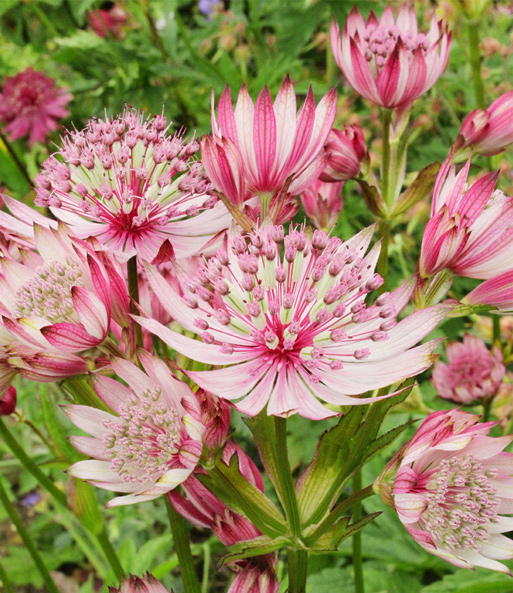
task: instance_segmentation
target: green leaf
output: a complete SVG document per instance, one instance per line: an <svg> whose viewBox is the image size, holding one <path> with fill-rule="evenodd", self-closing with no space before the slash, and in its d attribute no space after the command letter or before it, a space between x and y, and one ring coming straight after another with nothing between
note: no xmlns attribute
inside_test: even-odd
<svg viewBox="0 0 513 593"><path fill-rule="evenodd" d="M410 209L430 192L434 185L437 174L440 168L440 164L436 162L429 165L420 171L413 182L403 193L399 198L392 211L390 218L394 218Z"/></svg>
<svg viewBox="0 0 513 593"><path fill-rule="evenodd" d="M221 565L243 559L262 555L272 553L288 546L292 543L289 537L284 536L280 536L276 538L271 538L267 536L261 536L252 540L242 541L228 547L227 552L220 560Z"/></svg>
<svg viewBox="0 0 513 593"><path fill-rule="evenodd" d="M287 534L288 529L284 518L273 503L257 488L246 479L239 471L238 458L235 454L230 461L230 466L221 461L209 475L197 475L198 479L227 505L245 516L263 533L272 537Z"/></svg>
<svg viewBox="0 0 513 593"><path fill-rule="evenodd" d="M421 593L511 593L513 590L513 584L510 576L502 573L491 573L487 570L478 568L474 571L464 569L456 571L454 574L445 575L443 579L421 589Z"/></svg>
<svg viewBox="0 0 513 593"><path fill-rule="evenodd" d="M100 511L96 498L95 490L92 485L87 482L75 478L71 478L71 487L68 498L72 512L87 529L97 535L103 530L103 517Z"/></svg>
<svg viewBox="0 0 513 593"><path fill-rule="evenodd" d="M49 393L49 388L45 385L40 386L40 398L43 420L51 440L55 446L59 456L69 463L74 463L82 458L78 451L71 445L67 439L67 433L59 420L59 415L57 412L54 400Z"/></svg>
<svg viewBox="0 0 513 593"><path fill-rule="evenodd" d="M413 419L387 432L376 439L371 443L365 452L364 458L362 459L362 463L366 463L375 455L389 445L406 429L417 421Z"/></svg>
<svg viewBox="0 0 513 593"><path fill-rule="evenodd" d="M339 521L328 531L319 538L310 548L312 551L320 552L337 551L340 544L346 539L362 529L368 524L381 514L381 512L375 512L365 516L353 523L349 524L350 517L344 517Z"/></svg>
<svg viewBox="0 0 513 593"><path fill-rule="evenodd" d="M369 184L365 181L361 179L354 179L359 185L362 191L362 196L369 210L376 216L384 219L388 218L387 209L386 205L381 196L378 190L375 186Z"/></svg>
<svg viewBox="0 0 513 593"><path fill-rule="evenodd" d="M353 406L340 420L338 424L323 435L317 448L313 461L300 478L298 482L301 486L298 495L298 504L302 520L305 524L311 520L313 515L318 510L318 504L331 489L334 481L339 475L340 467L347 458L350 448L350 441L361 421L365 411L363 406ZM322 514L328 511L327 507Z"/></svg>
<svg viewBox="0 0 513 593"><path fill-rule="evenodd" d="M99 397L86 377L76 375L78 376L70 377L61 383L61 387L72 397L73 401L77 404L90 406L107 412L112 413L112 411Z"/></svg>

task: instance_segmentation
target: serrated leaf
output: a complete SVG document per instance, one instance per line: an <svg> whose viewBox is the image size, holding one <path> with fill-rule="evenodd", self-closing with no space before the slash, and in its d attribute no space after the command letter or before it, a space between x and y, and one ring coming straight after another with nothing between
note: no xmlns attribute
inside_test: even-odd
<svg viewBox="0 0 513 593"><path fill-rule="evenodd" d="M440 167L440 163L432 163L420 171L413 182L403 193L399 198L389 218L394 218L410 209L430 192L434 185Z"/></svg>
<svg viewBox="0 0 513 593"><path fill-rule="evenodd" d="M304 523L310 522L319 502L330 489L333 482L338 476L341 464L347 456L349 448L350 441L361 421L365 411L362 406L353 406L346 415L342 417L337 425L322 435L312 462L298 481L300 488L298 494L298 502L301 518Z"/></svg>
<svg viewBox="0 0 513 593"><path fill-rule="evenodd" d="M365 463L371 459L377 453L389 445L406 429L418 420L413 419L387 432L376 439L371 443L365 452L364 458L362 459L362 463Z"/></svg>
<svg viewBox="0 0 513 593"><path fill-rule="evenodd" d="M267 536L261 536L252 540L242 541L228 547L227 552L220 560L221 565L243 559L262 555L272 553L288 546L292 543L289 537L284 536L280 536L276 538L271 538Z"/></svg>
<svg viewBox="0 0 513 593"><path fill-rule="evenodd" d="M341 543L346 539L362 529L382 513L378 511L365 516L353 523L349 524L350 517L344 517L337 522L312 545L309 546L312 551L321 552L336 551Z"/></svg>
<svg viewBox="0 0 513 593"><path fill-rule="evenodd" d="M198 479L227 505L245 516L264 534L273 537L287 534L288 529L284 518L274 504L257 488L246 479L239 470L238 458L235 454L230 461L230 466L220 461L210 475L197 475Z"/></svg>

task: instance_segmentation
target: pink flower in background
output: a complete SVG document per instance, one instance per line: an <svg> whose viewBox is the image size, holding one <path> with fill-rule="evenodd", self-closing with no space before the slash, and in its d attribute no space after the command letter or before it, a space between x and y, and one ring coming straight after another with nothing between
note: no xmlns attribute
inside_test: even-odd
<svg viewBox="0 0 513 593"><path fill-rule="evenodd" d="M325 231L331 230L336 223L343 205L342 189L345 182L325 182L318 179L310 184L303 192L300 197L302 204L307 215L312 221L317 229Z"/></svg>
<svg viewBox="0 0 513 593"><path fill-rule="evenodd" d="M168 591L154 576L147 572L143 578L131 575L127 578L123 578L119 590L113 587L109 587L109 593L173 593L173 590Z"/></svg>
<svg viewBox="0 0 513 593"><path fill-rule="evenodd" d="M91 120L84 131L67 133L60 154L64 162L51 157L45 161L42 173L36 177L37 191L36 205L50 208L57 218L67 223L74 234L82 239L93 235L111 250L122 252L127 258L136 254L149 261L153 260L166 239L170 241L177 257L188 257L205 249L217 234L228 227L231 219L225 208L212 193L211 185L204 177L201 163L193 159L198 147L195 140L185 141L180 133L170 136L166 134L168 125L165 117L157 115L145 121L142 114L128 107L118 119Z"/></svg>
<svg viewBox="0 0 513 593"><path fill-rule="evenodd" d="M72 442L79 451L95 459L76 462L67 472L74 477L86 480L101 488L127 494L110 500L107 507L130 504L154 499L170 491L189 477L198 464L202 451L202 439L204 428L200 420L200 410L194 394L186 384L176 379L164 362L141 350L139 356L145 372L123 359L113 359L112 364L113 371L126 383L126 387L118 381L101 375L95 375L90 378L97 394L113 411L115 415L88 406L72 405L65 408L66 413L73 423L92 436L71 437Z"/></svg>
<svg viewBox="0 0 513 593"><path fill-rule="evenodd" d="M118 322L125 323L128 306L128 295L125 287L124 306L112 304L120 295L119 286L124 286L118 270L113 266L107 271L90 247L83 242L71 240L62 226L58 230L36 227L33 240L38 253L23 250L21 262L7 256L0 259L0 395L4 393L16 372L34 381L55 381L94 369L93 361L75 354L91 349L104 341L108 333L111 316L115 312Z"/></svg>
<svg viewBox="0 0 513 593"><path fill-rule="evenodd" d="M446 269L459 276L482 279L492 278L513 267L513 198L505 196L501 191L495 189L498 172L490 173L468 187L467 180L470 164L470 158L457 175L455 165L451 166L452 152L442 165L435 184L431 210L431 217L424 231L419 264L419 272L422 277L427 277Z"/></svg>
<svg viewBox="0 0 513 593"><path fill-rule="evenodd" d="M472 148L474 152L488 156L497 154L503 151L509 144L513 143L513 91L508 91L493 102L487 110L479 109L471 112L464 121L455 144L456 150L462 150L466 148Z"/></svg>
<svg viewBox="0 0 513 593"><path fill-rule="evenodd" d="M409 280L394 292L381 295L372 307L365 304L366 294L382 285L382 278L374 272L379 252L379 243L365 256L374 228L366 229L345 243L316 230L311 240L302 229L292 230L285 237L282 227L263 227L247 239L236 234L228 240L227 250L208 260L186 284L187 294L181 299L170 291L167 284L157 271L148 266L148 276L154 291L171 316L187 330L199 334L202 343L171 330L151 319L138 318L139 323L181 353L200 362L227 366L222 369L187 373L199 386L225 399L234 400L243 398L237 405L238 409L254 417L266 406L268 415L287 416L296 413L314 419L323 419L337 413L321 405L317 398L335 405L365 404L376 399L352 397L420 373L431 365L437 340L412 348L432 330L448 311L444 306L418 311L397 324L396 317L409 301L413 283Z"/></svg>
<svg viewBox="0 0 513 593"><path fill-rule="evenodd" d="M393 489L393 497L399 517L412 537L427 551L463 568L483 567L511 574L509 568L497 561L513 557L513 541L501 534L513 530L513 518L503 515L513 513L513 493L510 487L513 474L513 455L502 451L512 440L511 436L496 438L487 436L490 430L498 422L478 423L480 417L457 410L436 412L428 416L411 441L407 443L389 464L392 469L399 466Z"/></svg>
<svg viewBox="0 0 513 593"><path fill-rule="evenodd" d="M377 105L388 108L397 108L401 111L408 109L414 100L431 88L443 72L448 59L451 42L451 37L434 16L428 34L418 33L417 20L413 4L403 3L396 20L391 8L387 7L379 20L371 10L366 23L355 5L347 20L341 39L339 27L336 21L332 22L330 34L331 46L334 58L351 87L362 96Z"/></svg>
<svg viewBox="0 0 513 593"><path fill-rule="evenodd" d="M229 508L203 485L193 474L182 485L183 495L174 490L167 494L174 508L191 523L196 526L211 529L215 536L226 546L259 537L261 533L248 519ZM227 593L278 593L280 583L276 575L277 564L275 555L264 554L259 556L230 563L230 567L237 575ZM264 486L262 477L257 467L238 445L229 440L222 453L222 462L228 465L232 457L237 455L239 471L251 484L263 492Z"/></svg>
<svg viewBox="0 0 513 593"><path fill-rule="evenodd" d="M328 137L325 147L326 152L330 154L330 158L327 166L320 176L321 180L329 182L342 181L354 178L359 174L362 161L368 157L368 153L366 148L362 130L356 125L344 126L344 130L332 129Z"/></svg>
<svg viewBox="0 0 513 593"><path fill-rule="evenodd" d="M328 157L323 148L336 114L336 93L334 89L327 93L316 107L313 93L310 88L300 113L296 113L296 97L292 83L287 75L273 103L267 86L259 95L254 105L245 85L241 90L234 110L229 87L221 94L216 118L213 106L212 113L213 137L204 138L201 145L203 162L208 175L215 188L238 208L248 199L256 195L260 199L262 219L271 211L271 218L276 221L271 209L279 210L286 195L296 196L316 178L326 166Z"/></svg>
<svg viewBox="0 0 513 593"><path fill-rule="evenodd" d="M449 343L446 348L449 364L437 361L433 368L432 378L433 384L441 397L463 404L475 403L484 398L492 398L497 392L505 373L505 368L501 351L494 347L491 353L479 337L466 334L462 342Z"/></svg>
<svg viewBox="0 0 513 593"><path fill-rule="evenodd" d="M16 140L28 135L31 148L37 142L44 142L51 131L57 129L59 120L70 114L66 107L73 97L65 89L56 87L54 80L41 72L36 72L31 67L26 70L12 77L7 77L0 93L0 120L7 125L4 130L9 134L9 140Z"/></svg>
<svg viewBox="0 0 513 593"><path fill-rule="evenodd" d="M126 12L120 7L114 4L109 10L101 9L90 12L88 16L88 23L94 33L100 37L104 38L111 35L115 38L120 38L123 26L127 19Z"/></svg>

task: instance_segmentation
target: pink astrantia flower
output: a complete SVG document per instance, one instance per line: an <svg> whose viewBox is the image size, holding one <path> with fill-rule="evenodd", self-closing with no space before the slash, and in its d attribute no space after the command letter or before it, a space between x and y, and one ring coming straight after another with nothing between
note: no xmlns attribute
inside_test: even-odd
<svg viewBox="0 0 513 593"><path fill-rule="evenodd" d="M28 67L24 72L19 73L15 76L6 78L0 94L0 120L7 125L5 130L9 135L10 140L16 140L29 134L29 143L32 147L35 142L44 142L51 131L57 129L59 120L70 114L65 107L73 97L65 89L56 87L54 80L41 72L37 72Z"/></svg>
<svg viewBox="0 0 513 593"><path fill-rule="evenodd" d="M21 262L7 256L0 259L0 395L4 392L16 373L35 381L55 381L90 370L91 361L75 354L88 350L104 341L108 333L111 316L115 309L118 322L124 324L122 307L112 307L113 300L119 295L123 282L115 265L107 270L86 243L70 239L61 225L58 230L35 227L34 243L38 253L23 250ZM125 288L124 319L128 309L128 295Z"/></svg>
<svg viewBox="0 0 513 593"><path fill-rule="evenodd" d="M120 38L123 26L127 19L127 16L125 12L120 6L114 5L109 10L101 9L91 11L88 16L88 23L94 33L100 37L104 38L111 34L115 38Z"/></svg>
<svg viewBox="0 0 513 593"><path fill-rule="evenodd" d="M201 163L192 159L199 146L195 140L185 141L180 133L170 136L166 134L168 126L165 117L158 115L144 122L142 113L128 108L118 119L91 120L85 130L66 133L60 153L64 163L53 156L45 161L42 173L36 177L37 191L36 205L50 208L57 218L67 223L74 234L81 238L93 236L114 251L122 252L128 257L137 254L150 262L157 254L159 249L166 239L171 242L177 257L188 257L202 250L215 235L229 226L231 218L225 208L212 193L210 183L204 179Z"/></svg>
<svg viewBox="0 0 513 593"><path fill-rule="evenodd" d="M78 450L95 459L76 462L68 471L74 477L86 480L101 488L127 494L110 500L107 506L111 507L150 500L168 492L186 480L198 464L202 451L202 437L204 429L200 421L200 411L196 398L188 386L175 378L165 363L141 350L140 359L145 371L122 359L113 359L112 364L113 371L128 385L101 375L94 375L91 379L95 390L99 396L113 411L115 415L88 406L72 405L65 408L66 413L73 423L92 436L88 437L73 437L72 442Z"/></svg>
<svg viewBox="0 0 513 593"><path fill-rule="evenodd" d="M324 181L333 182L338 181L342 181L354 178L359 174L362 161L368 157L367 151L362 130L356 125L344 126L343 130L335 129L331 130L325 145L326 152L330 154L330 159L327 166L319 177Z"/></svg>
<svg viewBox="0 0 513 593"><path fill-rule="evenodd" d="M113 587L109 587L109 593L173 593L173 590L168 591L154 576L147 572L143 578L131 575L127 578L123 578L119 590Z"/></svg>
<svg viewBox="0 0 513 593"><path fill-rule="evenodd" d="M479 417L458 410L436 412L430 415L421 426L414 437L389 464L390 468L399 466L393 489L393 498L399 517L410 534L425 550L463 568L483 567L511 574L506 566L497 561L513 557L513 541L500 534L513 530L513 518L503 515L513 513L513 493L510 486L513 475L513 455L502 451L513 440L511 436L495 438L486 435L497 422L479 423Z"/></svg>
<svg viewBox="0 0 513 593"><path fill-rule="evenodd" d="M509 144L513 143L513 90L505 93L492 103L488 109L480 109L472 111L466 118L462 125L461 129L455 144L456 150L463 150L467 148L472 148L474 152L488 156L497 154L503 151Z"/></svg>
<svg viewBox="0 0 513 593"><path fill-rule="evenodd" d="M323 147L334 121L336 110L336 93L334 89L327 93L316 108L313 93L310 88L300 113L296 114L296 97L290 79L287 75L273 103L267 87L260 93L254 105L245 86L241 90L234 111L228 86L221 96L216 117L213 105L212 112L213 137L207 137L202 140L202 156L205 169L214 186L230 202L238 209L247 200L256 195L260 199L262 219L271 211L271 218L276 221L286 196L296 196L316 178L325 167L328 159Z"/></svg>
<svg viewBox="0 0 513 593"><path fill-rule="evenodd" d="M444 307L421 310L397 324L396 317L410 299L413 282L407 281L393 293L381 295L373 306L365 306L366 294L382 285L382 278L374 272L379 252L378 244L365 256L374 228L366 229L345 243L320 231L315 231L311 240L302 229L292 230L284 237L283 227L262 227L248 238L236 234L228 240L228 248L206 262L187 284L188 294L182 299L171 293L157 271L148 266L148 276L155 292L172 317L186 329L200 335L202 343L175 332L150 319L138 318L140 324L160 337L176 350L197 361L227 367L219 370L190 372L189 376L200 386L221 397L231 400L244 398L236 407L253 417L266 406L268 415L286 416L297 413L315 420L337 414L319 403L318 399L337 405L365 404L375 399L350 397L390 384L423 371L431 365L437 340L411 348L428 334L447 313Z"/></svg>
<svg viewBox="0 0 513 593"><path fill-rule="evenodd" d="M437 361L434 366L432 376L433 384L441 397L463 404L474 403L485 398L492 398L497 392L505 373L505 368L501 351L496 347L490 352L483 341L479 337L466 334L462 342L455 342L447 344L447 353L449 364Z"/></svg>
<svg viewBox="0 0 513 593"><path fill-rule="evenodd" d="M175 491L169 492L168 496L174 508L191 523L196 526L211 529L215 536L226 546L259 537L261 533L248 519L227 507L224 503L207 489L193 474L182 485L183 495ZM265 554L260 556L229 563L230 568L238 574L227 593L277 593L279 589L279 582L276 575L277 564L275 555ZM222 454L222 462L228 465L233 456L237 454L239 471L252 485L262 492L264 491L263 479L257 467L238 445L229 440Z"/></svg>
<svg viewBox="0 0 513 593"><path fill-rule="evenodd" d="M317 229L325 231L331 230L336 223L343 205L342 189L344 184L344 181L334 182L325 182L318 179L312 182L303 192L300 197L302 204L307 215L315 225Z"/></svg>
<svg viewBox="0 0 513 593"><path fill-rule="evenodd" d="M377 105L388 108L397 108L401 111L406 110L414 100L431 88L443 72L448 59L451 42L451 37L434 16L428 34L419 33L413 3L404 3L395 21L391 8L387 7L379 20L371 10L366 23L355 5L350 14L341 39L339 27L336 21L332 22L330 34L331 46L334 58L348 82L356 92Z"/></svg>
<svg viewBox="0 0 513 593"><path fill-rule="evenodd" d="M481 279L491 278L513 267L513 198L506 196L498 190L494 191L499 172L487 174L468 188L466 183L471 160L456 174L455 165L451 166L452 152L442 165L435 184L431 210L431 217L424 231L419 266L419 272L422 277L428 277L446 269L459 276Z"/></svg>

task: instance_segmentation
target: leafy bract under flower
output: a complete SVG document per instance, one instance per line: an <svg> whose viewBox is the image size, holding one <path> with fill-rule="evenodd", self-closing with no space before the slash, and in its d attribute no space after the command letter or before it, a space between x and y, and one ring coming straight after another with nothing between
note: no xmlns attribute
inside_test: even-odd
<svg viewBox="0 0 513 593"><path fill-rule="evenodd" d="M431 366L436 340L412 349L447 314L444 307L425 309L397 323L396 318L408 301L413 288L409 280L394 292L381 295L371 307L365 304L366 294L380 286L383 281L374 271L379 252L378 244L365 256L374 228L366 229L345 243L320 231L315 231L311 240L302 229L292 230L285 237L283 227L262 227L247 239L239 234L228 239L228 248L206 262L185 284L187 291L183 299L173 292L154 268L148 267L148 276L156 295L173 318L189 331L197 333L202 343L177 333L150 319L138 318L140 324L160 337L178 351L195 360L209 364L228 365L222 369L188 373L199 386L221 397L232 400L243 398L236 407L250 415L255 415L266 406L268 415L286 416L297 413L315 420L337 414L319 403L318 399L337 405L362 404L373 400L352 397L417 374Z"/></svg>
<svg viewBox="0 0 513 593"><path fill-rule="evenodd" d="M64 138L59 161L54 155L45 161L42 173L35 178L38 186L36 205L50 208L57 218L67 223L74 234L82 238L93 236L114 251L123 252L127 257L137 254L150 261L157 255L159 249L166 239L170 241L178 257L188 257L202 250L217 233L227 228L230 218L225 208L212 193L210 183L204 177L201 163L192 159L199 146L195 140L185 141L182 134L167 135L168 125L165 116L157 116L144 122L142 113L127 108L117 119L91 120L83 131L68 132Z"/></svg>
<svg viewBox="0 0 513 593"><path fill-rule="evenodd" d="M110 378L98 375L92 377L93 385L100 398L113 410L113 415L87 406L67 406L65 410L70 419L80 428L93 437L73 437L72 441L78 450L95 459L76 463L68 470L72 476L87 480L97 486L105 489L129 494L112 500L106 506L119 506L153 499L169 491L187 479L198 463L202 452L202 437L204 428L200 421L200 411L195 396L187 385L177 380L163 362L142 351L140 357L146 374L133 364L121 359L115 359L112 363L113 370L128 386Z"/></svg>

